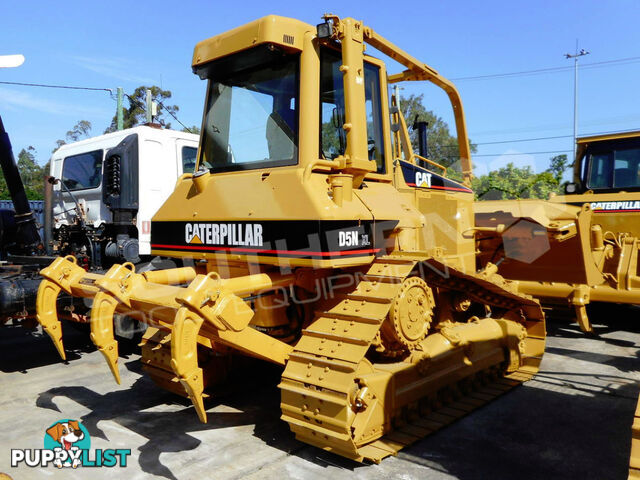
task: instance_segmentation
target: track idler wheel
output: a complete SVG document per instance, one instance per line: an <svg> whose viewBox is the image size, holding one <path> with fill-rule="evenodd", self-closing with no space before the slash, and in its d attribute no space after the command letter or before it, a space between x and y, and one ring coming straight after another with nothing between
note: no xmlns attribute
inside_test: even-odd
<svg viewBox="0 0 640 480"><path fill-rule="evenodd" d="M393 301L390 311L381 328L381 338L386 351L411 351L425 338L430 328L434 314L435 302L432 290L421 277L409 277L403 281L401 288Z"/></svg>

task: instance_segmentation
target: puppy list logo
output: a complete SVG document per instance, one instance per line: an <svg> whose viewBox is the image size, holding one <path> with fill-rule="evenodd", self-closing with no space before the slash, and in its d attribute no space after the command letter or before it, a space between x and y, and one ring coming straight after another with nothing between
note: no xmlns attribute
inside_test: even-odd
<svg viewBox="0 0 640 480"><path fill-rule="evenodd" d="M111 467L118 466L127 467L127 458L131 453L131 449L100 449L90 450L91 443L89 431L77 420L64 419L56 422L46 429L44 437L44 449L11 449L11 466L16 467L23 462L30 467L46 467L51 463L58 468L69 467L76 468L80 466L85 467Z"/></svg>

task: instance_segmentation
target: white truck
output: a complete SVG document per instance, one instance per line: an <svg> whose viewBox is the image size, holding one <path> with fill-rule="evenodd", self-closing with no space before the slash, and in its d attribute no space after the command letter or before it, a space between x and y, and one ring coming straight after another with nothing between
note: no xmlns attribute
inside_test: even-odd
<svg viewBox="0 0 640 480"><path fill-rule="evenodd" d="M49 253L55 255L73 254L81 264L93 269L104 269L117 262L129 261L136 264L151 254L150 233L151 218L173 190L178 176L194 170L198 144L198 135L144 125L99 136L62 146L52 155L50 170L52 188L45 197L45 244L50 246Z"/></svg>

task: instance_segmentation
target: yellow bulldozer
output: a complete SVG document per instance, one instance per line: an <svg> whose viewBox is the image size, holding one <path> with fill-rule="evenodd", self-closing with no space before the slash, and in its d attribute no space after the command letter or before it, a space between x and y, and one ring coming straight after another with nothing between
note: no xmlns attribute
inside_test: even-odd
<svg viewBox="0 0 640 480"><path fill-rule="evenodd" d="M545 344L544 316L540 304L501 277L492 263L477 272L470 151L461 99L453 84L357 20L327 14L318 26L272 15L208 39L194 47L193 71L208 83L196 172L180 177L171 196L153 217L151 229L152 254L195 261L195 266L136 273L131 263L117 264L104 274L88 273L70 257L60 257L44 270L37 300L37 318L64 358L61 327L55 304L60 292L92 299L91 336L118 381L118 345L113 335L113 317L116 312L149 324L141 346L144 369L159 386L190 398L201 421L207 422L203 391L223 378L229 355L242 354L283 366L280 386L282 418L300 440L355 460L377 462L532 377L538 370ZM396 98L388 98L389 85L407 81L429 81L446 92L454 110L464 182L448 179L445 168L414 152ZM384 62L364 52L367 46L403 65L406 70L388 75Z"/></svg>
<svg viewBox="0 0 640 480"><path fill-rule="evenodd" d="M479 268L490 263L498 265L500 274L510 279L518 280L518 291L532 295L551 306L568 306L573 309L581 329L586 332L594 332L586 308L590 302L640 305L640 271L638 260L640 245L640 131L622 133L578 138L577 143L572 182L565 186L566 195L551 196L548 200L507 200L479 202L474 205L476 220Z"/></svg>

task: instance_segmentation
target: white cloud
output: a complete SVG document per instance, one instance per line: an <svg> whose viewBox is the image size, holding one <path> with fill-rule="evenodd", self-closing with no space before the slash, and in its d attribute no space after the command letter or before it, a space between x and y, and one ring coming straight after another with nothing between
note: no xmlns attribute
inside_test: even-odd
<svg viewBox="0 0 640 480"><path fill-rule="evenodd" d="M118 79L123 81L132 82L140 84L149 84L155 82L151 78L134 74L135 70L140 68L139 64L130 60L121 58L108 58L77 56L68 57L72 62L81 67L99 74Z"/></svg>

